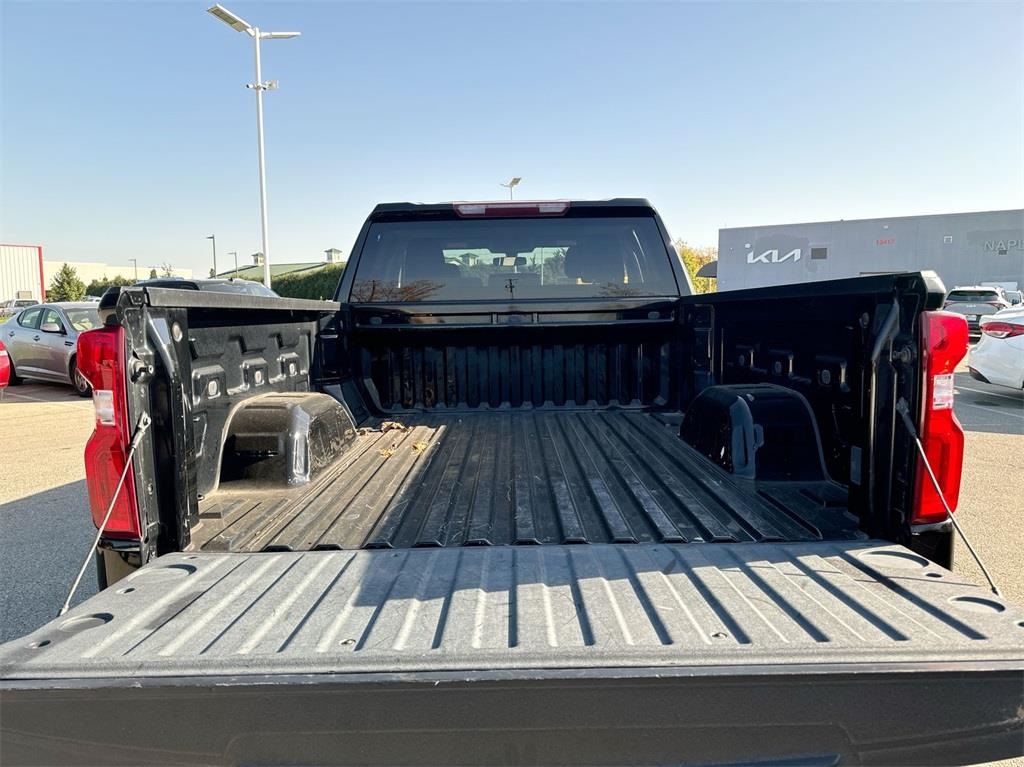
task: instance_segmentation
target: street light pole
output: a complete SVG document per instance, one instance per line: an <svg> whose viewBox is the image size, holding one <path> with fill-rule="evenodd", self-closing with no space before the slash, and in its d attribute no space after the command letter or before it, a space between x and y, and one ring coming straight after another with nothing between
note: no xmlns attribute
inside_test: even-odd
<svg viewBox="0 0 1024 767"><path fill-rule="evenodd" d="M263 254L263 282L266 287L271 287L270 254L266 181L263 111L263 91L277 89L277 81L264 82L262 78L261 59L261 39L287 39L299 36L299 32L262 32L217 3L208 9L209 13L237 31L244 31L253 38L256 82L246 86L256 91L257 133L260 205L260 218Z"/></svg>
<svg viewBox="0 0 1024 767"><path fill-rule="evenodd" d="M213 276L216 276L218 272L217 270L216 253L216 240L215 235L211 235L205 238L212 241L213 259Z"/></svg>
<svg viewBox="0 0 1024 767"><path fill-rule="evenodd" d="M232 251L227 254L234 257L234 272L233 277L237 279L238 266L237 251Z"/></svg>
<svg viewBox="0 0 1024 767"><path fill-rule="evenodd" d="M263 264L263 283L267 288L271 288L270 255L268 224L267 199L265 167L265 154L263 108L263 92L265 88L262 78L261 61L261 36L259 28L255 27L252 34L254 42L255 57L256 95L258 158L260 201L260 214L262 245L264 257Z"/></svg>
<svg viewBox="0 0 1024 767"><path fill-rule="evenodd" d="M138 271L137 258L130 258L129 260L133 262L134 268L134 278L135 282L138 282Z"/></svg>
<svg viewBox="0 0 1024 767"><path fill-rule="evenodd" d="M521 182L522 178L520 177L514 177L507 183L500 183L500 186L507 188L509 191L510 201L514 199L513 191L516 186Z"/></svg>

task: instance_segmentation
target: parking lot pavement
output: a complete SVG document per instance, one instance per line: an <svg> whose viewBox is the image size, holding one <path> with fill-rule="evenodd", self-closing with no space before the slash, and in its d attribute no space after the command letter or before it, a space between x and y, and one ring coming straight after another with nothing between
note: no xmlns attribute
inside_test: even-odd
<svg viewBox="0 0 1024 767"><path fill-rule="evenodd" d="M92 524L84 482L83 446L93 427L92 401L78 397L68 386L28 383L7 389L0 402L0 548L0 641L17 638L55 617L78 570L91 545L95 530ZM96 572L91 563L77 594L76 603L96 592Z"/></svg>
<svg viewBox="0 0 1024 767"><path fill-rule="evenodd" d="M1024 468L1024 392L974 381L967 373L956 373L955 411L965 431L965 470L963 476L957 518L1008 600L1024 605L1024 574L1020 552L1024 550ZM955 555L955 569L984 584L983 575L959 540Z"/></svg>

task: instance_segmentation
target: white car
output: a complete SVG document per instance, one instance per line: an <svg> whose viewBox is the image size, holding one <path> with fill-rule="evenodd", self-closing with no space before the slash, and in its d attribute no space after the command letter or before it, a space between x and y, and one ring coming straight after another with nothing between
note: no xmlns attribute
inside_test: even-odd
<svg viewBox="0 0 1024 767"><path fill-rule="evenodd" d="M977 345L971 349L968 361L969 371L972 377L984 382L1020 389L1024 389L1024 309L1013 308L980 319L981 337Z"/></svg>

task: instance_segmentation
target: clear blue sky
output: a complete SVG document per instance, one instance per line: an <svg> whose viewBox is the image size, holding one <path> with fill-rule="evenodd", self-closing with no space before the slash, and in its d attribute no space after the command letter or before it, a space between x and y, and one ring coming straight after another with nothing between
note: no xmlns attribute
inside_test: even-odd
<svg viewBox="0 0 1024 767"><path fill-rule="evenodd" d="M378 202L501 198L498 182L522 175L521 198L646 196L660 209L673 236L699 244L716 244L719 226L1019 207L1024 200L1022 75L1024 3L915 4L477 3L262 3L225 1L226 6L263 29L302 31L301 39L264 43L264 76L282 84L265 99L272 253L277 261L318 260L329 246L349 251L364 216ZM255 140L251 42L208 15L203 2L1 2L2 89L0 93L0 241L42 243L49 258L173 265L209 269L209 234L216 232L220 254L260 250Z"/></svg>

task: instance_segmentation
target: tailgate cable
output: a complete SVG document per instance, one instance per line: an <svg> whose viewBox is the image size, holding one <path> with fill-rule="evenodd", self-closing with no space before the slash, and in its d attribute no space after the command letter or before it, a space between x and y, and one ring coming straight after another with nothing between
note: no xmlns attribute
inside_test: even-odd
<svg viewBox="0 0 1024 767"><path fill-rule="evenodd" d="M99 544L103 533L111 515L118 496L122 488L131 465L134 454L143 436L150 426L152 421L148 413L144 411L140 417L126 454L124 467L114 491L103 519L98 528L96 536L78 574L73 583L65 601L59 612L58 617L66 613L70 607L70 603Z"/></svg>
<svg viewBox="0 0 1024 767"><path fill-rule="evenodd" d="M911 418L907 402L901 398L896 405L896 409L910 435L913 439L926 471L937 494L947 514L948 520L964 542L969 552L979 567L988 582L992 592L997 596L1003 597L991 575L965 533L955 518L935 475Z"/></svg>

